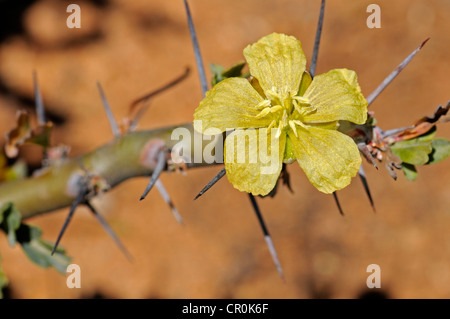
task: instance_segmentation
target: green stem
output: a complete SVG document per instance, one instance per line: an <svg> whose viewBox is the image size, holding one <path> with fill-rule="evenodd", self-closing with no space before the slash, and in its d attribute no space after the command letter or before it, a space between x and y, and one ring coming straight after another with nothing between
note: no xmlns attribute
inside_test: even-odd
<svg viewBox="0 0 450 319"><path fill-rule="evenodd" d="M13 202L24 218L28 218L58 209L70 206L76 196L77 177L85 175L86 171L91 175L100 177L112 188L129 178L151 175L155 164L143 162L143 155L149 142L161 140L169 150L180 141L171 139L172 131L177 128L186 128L194 137L194 131L191 124L182 125L146 131L136 131L118 137L109 143L84 155L75 158L61 160L44 169L30 178L0 184L0 207L7 202ZM189 167L209 165L204 163L186 165Z"/></svg>

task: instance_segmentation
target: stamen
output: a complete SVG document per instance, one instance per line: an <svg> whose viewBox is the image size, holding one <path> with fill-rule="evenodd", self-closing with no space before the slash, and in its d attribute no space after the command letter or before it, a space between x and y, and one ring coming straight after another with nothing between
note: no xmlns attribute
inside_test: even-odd
<svg viewBox="0 0 450 319"><path fill-rule="evenodd" d="M281 105L277 105L272 107L267 107L262 110L256 117L257 118L263 117L269 114L270 113L274 113L282 109L282 107Z"/></svg>
<svg viewBox="0 0 450 319"><path fill-rule="evenodd" d="M291 90L289 93L289 97L292 98L295 96L297 95L295 94L299 93L294 90Z"/></svg>
<svg viewBox="0 0 450 319"><path fill-rule="evenodd" d="M274 87L271 88L273 89L265 91L266 96L270 98L272 100L276 99L281 100L281 99L280 95L276 92L276 88Z"/></svg>
<svg viewBox="0 0 450 319"><path fill-rule="evenodd" d="M256 114L256 118L260 118L265 116L270 113L270 109L272 108L269 107L264 108L257 116Z"/></svg>
<svg viewBox="0 0 450 319"><path fill-rule="evenodd" d="M268 127L267 129L268 131L273 127L275 126L276 122L277 121L273 120L272 121Z"/></svg>
<svg viewBox="0 0 450 319"><path fill-rule="evenodd" d="M295 96L291 98L297 101L302 104L306 104L311 105L310 100L308 98L299 96Z"/></svg>
<svg viewBox="0 0 450 319"><path fill-rule="evenodd" d="M256 106L257 109L260 109L270 106L271 102L270 100L264 100L262 101L257 105Z"/></svg>
<svg viewBox="0 0 450 319"><path fill-rule="evenodd" d="M288 116L286 110L284 110L281 122L282 126L284 127L288 125L287 120L288 120Z"/></svg>
<svg viewBox="0 0 450 319"><path fill-rule="evenodd" d="M296 100L291 101L293 102L293 105L296 110L301 114L302 114L302 111Z"/></svg>
<svg viewBox="0 0 450 319"><path fill-rule="evenodd" d="M306 129L306 128L311 126L308 125L303 123L303 122L296 120L292 120L292 122L293 122L297 125L302 127Z"/></svg>
<svg viewBox="0 0 450 319"><path fill-rule="evenodd" d="M280 105L276 105L272 107L271 106L270 111L272 113L274 113L282 109L283 107Z"/></svg>
<svg viewBox="0 0 450 319"><path fill-rule="evenodd" d="M276 138L278 139L280 137L282 128L281 125L281 123L278 127L275 137Z"/></svg>
<svg viewBox="0 0 450 319"><path fill-rule="evenodd" d="M276 134L275 137L278 138L280 137L282 129L286 126L288 125L288 116L286 110L284 110L282 118L280 122L279 123L278 129Z"/></svg>
<svg viewBox="0 0 450 319"><path fill-rule="evenodd" d="M297 132L295 124L293 120L290 120L289 123L289 125L293 131L295 136L298 137L297 134Z"/></svg>

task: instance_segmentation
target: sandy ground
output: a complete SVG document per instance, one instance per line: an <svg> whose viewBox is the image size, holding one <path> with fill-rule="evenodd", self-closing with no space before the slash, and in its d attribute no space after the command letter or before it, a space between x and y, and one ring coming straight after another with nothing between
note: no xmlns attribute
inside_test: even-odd
<svg viewBox="0 0 450 319"><path fill-rule="evenodd" d="M0 235L2 265L10 280L9 296L15 298L237 298L358 298L369 292L366 283L368 264L378 264L382 268L380 296L392 298L450 298L450 165L448 160L435 166L420 167L418 181L410 182L401 175L395 183L384 169L377 170L365 165L377 209L376 215L372 212L359 180L355 179L349 187L338 193L347 216L340 216L331 197L316 191L296 164L289 167L294 195L283 187L274 199L258 199L274 240L285 274L286 282L281 281L273 265L247 196L236 190L224 179L195 203L192 198L218 171L218 167L190 170L187 175L165 174L161 178L185 220L185 226L178 225L157 192L153 192L142 202L137 201L148 180L141 177L127 181L94 202L134 256L133 263L127 260L85 208L78 210L62 242L82 271L82 289L67 289L65 276L52 269L42 269L29 262L19 248L9 248L4 233ZM43 0L24 5L23 10L2 10L4 26L0 44L0 126L2 135L12 128L17 109L32 106L32 70L36 69L48 114L57 122L53 143L70 144L72 157L94 149L112 139L95 83L100 80L117 118L123 118L131 100L181 74L186 66L196 67L182 1L78 1L82 14L82 28L77 30L65 28L66 8L60 1ZM366 7L374 1L334 0L327 4L317 72L322 73L334 68L345 67L356 71L364 94L368 95L389 72L426 38L432 38L414 60L371 106L384 130L407 125L449 100L450 1L445 0L377 1L381 8L382 29L368 29ZM300 0L189 0L206 66L211 62L230 65L243 59L242 48L272 32L288 33L299 38L310 62L320 1ZM192 121L192 114L202 97L196 69L185 82L154 99L150 110L141 121L140 128L147 129ZM54 241L68 212L64 209L28 221L43 228L44 238ZM439 127L438 136L450 137L449 125ZM32 149L23 153L33 165L38 165Z"/></svg>

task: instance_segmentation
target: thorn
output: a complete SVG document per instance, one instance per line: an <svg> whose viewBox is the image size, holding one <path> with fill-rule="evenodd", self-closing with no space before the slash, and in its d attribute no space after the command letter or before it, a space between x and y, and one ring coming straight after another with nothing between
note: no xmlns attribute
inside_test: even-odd
<svg viewBox="0 0 450 319"><path fill-rule="evenodd" d="M310 69L310 74L312 78L315 76L318 54L321 36L323 23L325 4L325 0L322 0L318 23L316 31L316 35L315 39L313 52Z"/></svg>
<svg viewBox="0 0 450 319"><path fill-rule="evenodd" d="M40 92L38 84L37 73L36 71L33 71L34 92L35 96L35 104L37 116L39 124L45 124L46 122L45 112L41 93Z"/></svg>
<svg viewBox="0 0 450 319"><path fill-rule="evenodd" d="M116 244L125 256L129 261L132 261L133 259L132 255L131 255L123 244L113 230L108 224L106 221L91 204L89 201L85 201L85 205L87 206L97 219L108 234L115 242Z"/></svg>
<svg viewBox="0 0 450 319"><path fill-rule="evenodd" d="M259 222L267 245L273 261L282 280L285 281L282 268L279 260L277 254L276 250L270 235L263 218L258 205L254 196L250 193L248 193L251 202L258 219Z"/></svg>
<svg viewBox="0 0 450 319"><path fill-rule="evenodd" d="M145 198L152 188L158 179L161 173L164 169L166 165L166 156L165 151L160 151L157 156L157 163L153 172L149 183L140 199L141 201Z"/></svg>
<svg viewBox="0 0 450 319"><path fill-rule="evenodd" d="M332 193L335 200L335 202L339 211L339 212L343 217L344 215L344 213L341 207L338 197L336 192L334 192Z"/></svg>
<svg viewBox="0 0 450 319"><path fill-rule="evenodd" d="M370 105L375 99L391 82L407 65L421 49L430 38L428 38L408 56L391 72L375 90L367 97L368 105Z"/></svg>
<svg viewBox="0 0 450 319"><path fill-rule="evenodd" d="M51 253L52 256L56 250L59 243L75 211L78 206L79 205L83 202L86 191L86 190L85 186L82 186L77 196L73 202L70 209L68 216L67 216L65 221L56 241Z"/></svg>
<svg viewBox="0 0 450 319"><path fill-rule="evenodd" d="M107 115L108 119L112 132L115 137L119 136L120 134L117 123L112 112L112 111L106 98L100 82L97 82L97 86L101 97L104 108Z"/></svg>
<svg viewBox="0 0 450 319"><path fill-rule="evenodd" d="M360 178L367 196L370 202L370 204L374 212L375 214L376 212L376 211L374 203L369 187L365 173L362 164L361 164L358 174Z"/></svg>
<svg viewBox="0 0 450 319"><path fill-rule="evenodd" d="M183 224L183 220L181 216L178 211L173 204L172 200L171 200L170 196L164 186L162 182L158 179L155 184L155 185L159 191L164 200L169 206L175 218L179 224Z"/></svg>
<svg viewBox="0 0 450 319"><path fill-rule="evenodd" d="M182 75L176 78L170 82L155 90L137 99L131 103L130 108L130 113L133 112L136 107L139 103L147 103L143 107L139 109L137 113L133 118L130 125L130 130L133 130L137 125L139 121L144 114L147 110L149 105L149 99L170 88L174 86L182 81L188 76L191 68L187 67Z"/></svg>
<svg viewBox="0 0 450 319"><path fill-rule="evenodd" d="M188 23L192 43L194 50L197 68L199 74L202 91L204 97L207 91L208 91L208 87L206 77L203 61L201 54L193 21L187 0L184 0L185 7Z"/></svg>
<svg viewBox="0 0 450 319"><path fill-rule="evenodd" d="M224 167L205 187L198 193L194 199L195 200L201 196L208 190L223 177L226 173L226 171Z"/></svg>

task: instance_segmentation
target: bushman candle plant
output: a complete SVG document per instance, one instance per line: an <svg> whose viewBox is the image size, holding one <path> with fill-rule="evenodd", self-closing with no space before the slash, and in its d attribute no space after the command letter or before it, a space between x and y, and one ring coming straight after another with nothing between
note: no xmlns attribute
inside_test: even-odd
<svg viewBox="0 0 450 319"><path fill-rule="evenodd" d="M152 176L141 200L155 185L179 222L182 221L159 177L163 170L178 171L218 163L186 161L178 163L171 154L177 143L172 137L173 131L182 128L194 136L194 129L205 134L209 128L226 133L224 158L225 166L197 196L201 195L225 174L235 188L248 193L273 259L281 275L281 266L254 195L273 195L279 180L290 186L285 166L296 161L314 186L321 192L332 193L341 212L336 191L347 186L356 174L360 177L373 208L373 202L361 162L361 155L376 167L382 162L392 177L397 178L396 169L402 169L408 179L414 180L418 174L414 166L438 163L450 156L450 142L445 138L436 138L436 124L448 121L449 102L429 116L423 117L411 126L385 131L378 126L373 113L366 109L381 92L401 71L421 49L426 40L415 50L366 98L362 95L355 72L347 69L337 69L315 76L315 72L325 1L322 4L310 71L306 71L306 59L300 42L292 36L273 33L246 47L244 53L250 73L241 73L245 63L239 63L228 69L213 64L213 88L207 93L207 81L187 1L184 0L204 96L194 113L194 123L143 131L135 131L137 123L147 107L147 100L186 77L187 72L171 83L133 102L129 114L120 125L116 123L100 84L99 90L114 136L110 143L76 158L67 157L68 148L64 146L52 147L49 140L53 125L46 120L41 96L35 76L36 111L39 124L33 129L28 112L19 112L16 127L7 134L5 154L11 157L18 156L21 145L28 143L41 145L44 150L43 167L32 176L24 177L26 170L22 161L12 165L0 154L0 227L6 234L10 245L20 245L30 260L43 267L52 266L63 273L70 259L58 245L78 205L86 205L127 256L130 256L115 234L91 203L91 199L111 189L127 179L139 176ZM65 207L71 207L55 244L42 240L40 229L22 222L27 218L59 209ZM266 171L266 161L254 154L276 154L275 169ZM0 266L0 288L7 284L7 279ZM194 158L194 149L190 148L188 154L182 154L189 159Z"/></svg>

